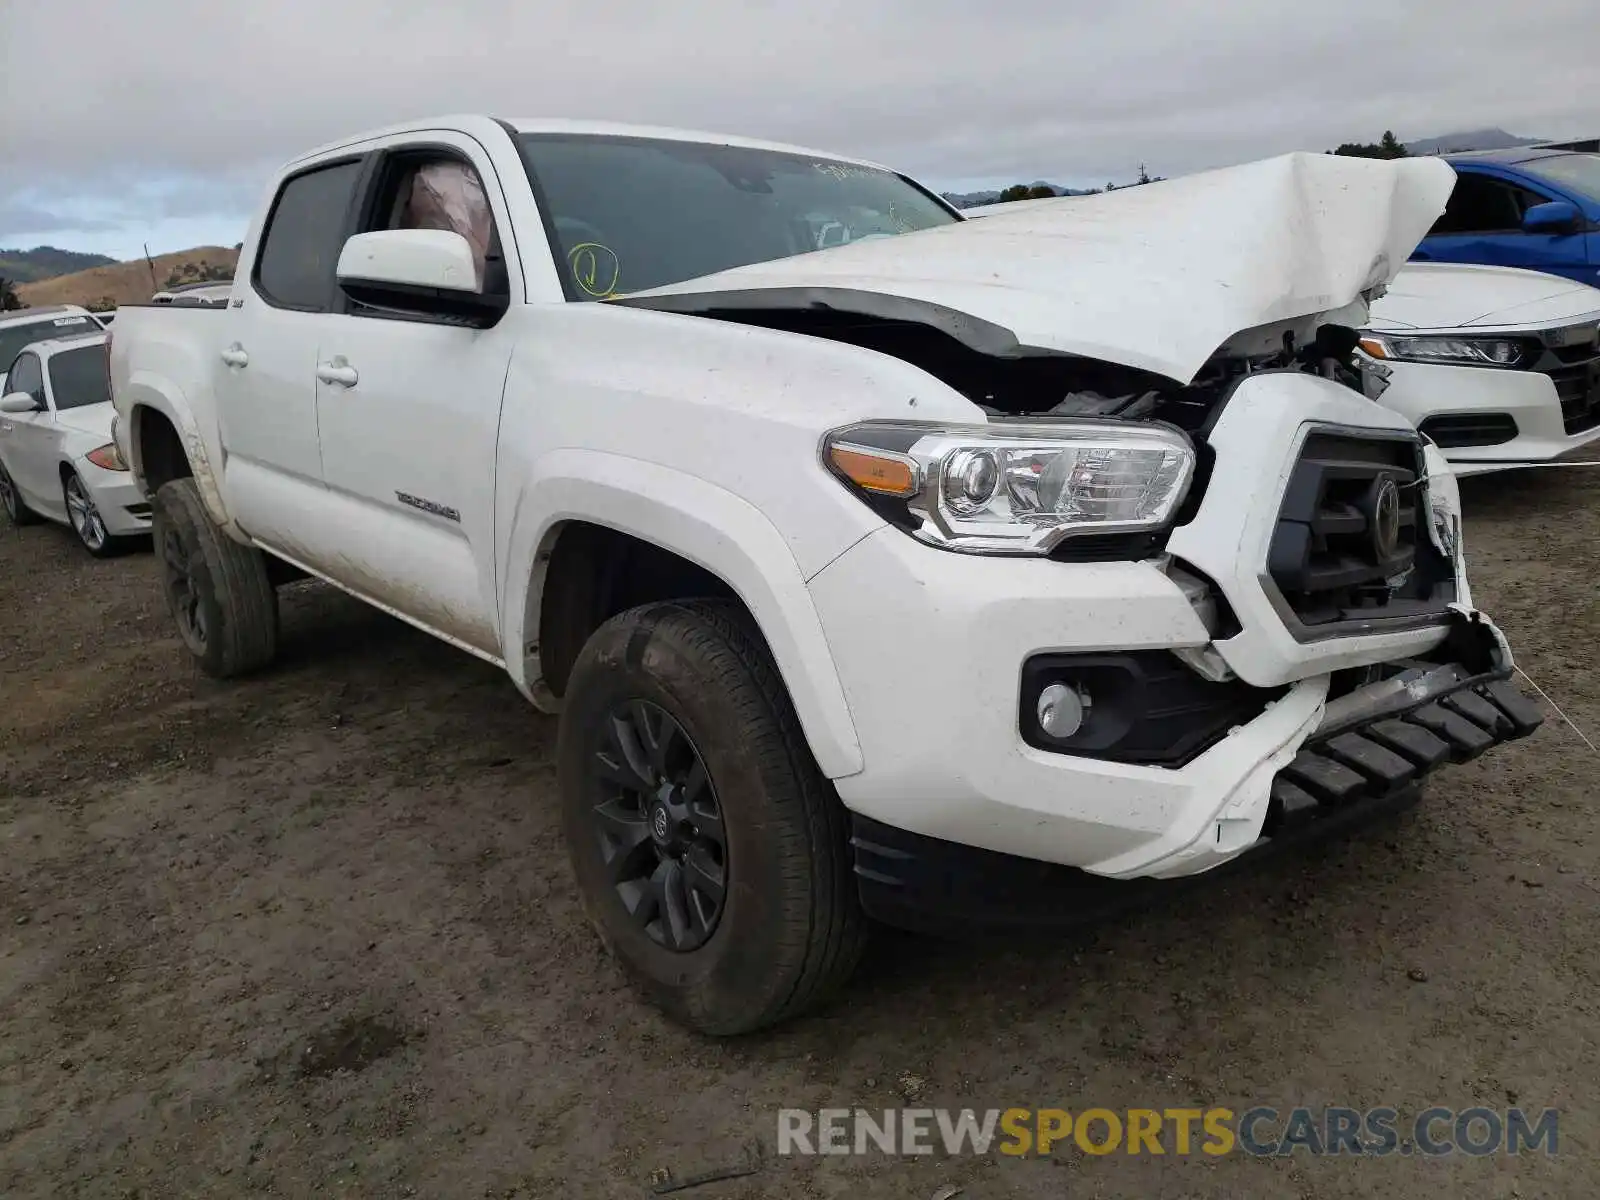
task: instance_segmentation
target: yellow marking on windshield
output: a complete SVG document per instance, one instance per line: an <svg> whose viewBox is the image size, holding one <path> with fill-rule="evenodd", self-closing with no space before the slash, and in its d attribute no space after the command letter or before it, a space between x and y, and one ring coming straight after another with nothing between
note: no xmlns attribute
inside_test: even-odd
<svg viewBox="0 0 1600 1200"><path fill-rule="evenodd" d="M568 254L569 265L576 283L586 294L599 299L607 299L617 294L617 284L620 278L620 262L614 251L599 243L585 242L574 245Z"/></svg>

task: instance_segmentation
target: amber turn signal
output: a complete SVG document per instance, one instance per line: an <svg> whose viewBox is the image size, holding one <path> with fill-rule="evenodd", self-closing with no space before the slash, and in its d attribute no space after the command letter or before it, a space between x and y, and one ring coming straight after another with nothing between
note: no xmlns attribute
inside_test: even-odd
<svg viewBox="0 0 1600 1200"><path fill-rule="evenodd" d="M902 455L856 446L835 445L830 447L828 452L831 463L842 475L863 490L877 494L904 497L913 496L918 490L918 471L914 462Z"/></svg>

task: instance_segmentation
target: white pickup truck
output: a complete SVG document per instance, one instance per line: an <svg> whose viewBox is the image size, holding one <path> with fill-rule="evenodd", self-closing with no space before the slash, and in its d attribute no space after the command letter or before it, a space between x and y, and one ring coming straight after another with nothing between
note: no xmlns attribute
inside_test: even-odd
<svg viewBox="0 0 1600 1200"><path fill-rule="evenodd" d="M167 599L184 644L208 674L235 677L269 664L277 637L275 584L309 573L496 665L543 711L560 712L559 789L572 865L588 914L629 973L674 1017L713 1034L757 1029L809 1008L847 978L870 917L921 929L1006 929L1080 918L1105 895L1188 875L1409 800L1426 773L1532 731L1540 713L1512 687L1510 650L1468 593L1454 477L1405 420L1363 396L1352 356L1368 303L1442 210L1454 176L1445 164L1296 155L1078 202L1070 234L964 219L927 189L881 166L791 147L666 130L466 117L389 128L314 151L283 169L248 232L227 307L123 306L108 351L121 448L150 497Z"/></svg>

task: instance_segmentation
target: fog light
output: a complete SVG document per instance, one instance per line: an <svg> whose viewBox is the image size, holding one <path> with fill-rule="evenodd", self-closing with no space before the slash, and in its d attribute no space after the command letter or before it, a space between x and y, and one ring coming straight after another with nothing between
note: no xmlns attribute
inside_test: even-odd
<svg viewBox="0 0 1600 1200"><path fill-rule="evenodd" d="M1060 739L1069 738L1078 732L1084 724L1091 701L1087 693L1074 686L1062 683L1053 683L1040 691L1037 703L1037 715L1040 727L1049 736Z"/></svg>

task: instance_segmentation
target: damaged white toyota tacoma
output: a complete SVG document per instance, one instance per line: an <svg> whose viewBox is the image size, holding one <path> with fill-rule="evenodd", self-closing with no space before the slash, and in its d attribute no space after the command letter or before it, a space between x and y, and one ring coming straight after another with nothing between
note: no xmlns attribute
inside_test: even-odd
<svg viewBox="0 0 1600 1200"><path fill-rule="evenodd" d="M234 677L267 666L277 646L276 585L311 574L503 668L535 706L559 714L559 796L576 883L599 934L648 994L681 1022L720 1035L763 1027L812 1007L850 974L869 917L916 928L999 928L1079 919L1099 899L1149 888L1412 799L1425 774L1532 731L1540 715L1510 684L1511 653L1467 590L1456 487L1442 457L1401 417L1367 398L1354 350L1369 304L1442 210L1455 176L1444 163L1297 155L1079 201L1067 222L966 221L933 193L884 167L790 147L673 131L471 117L393 127L318 150L287 166L262 199L226 307L123 306L108 351L121 446L150 497L165 593L183 643L207 674Z"/></svg>

